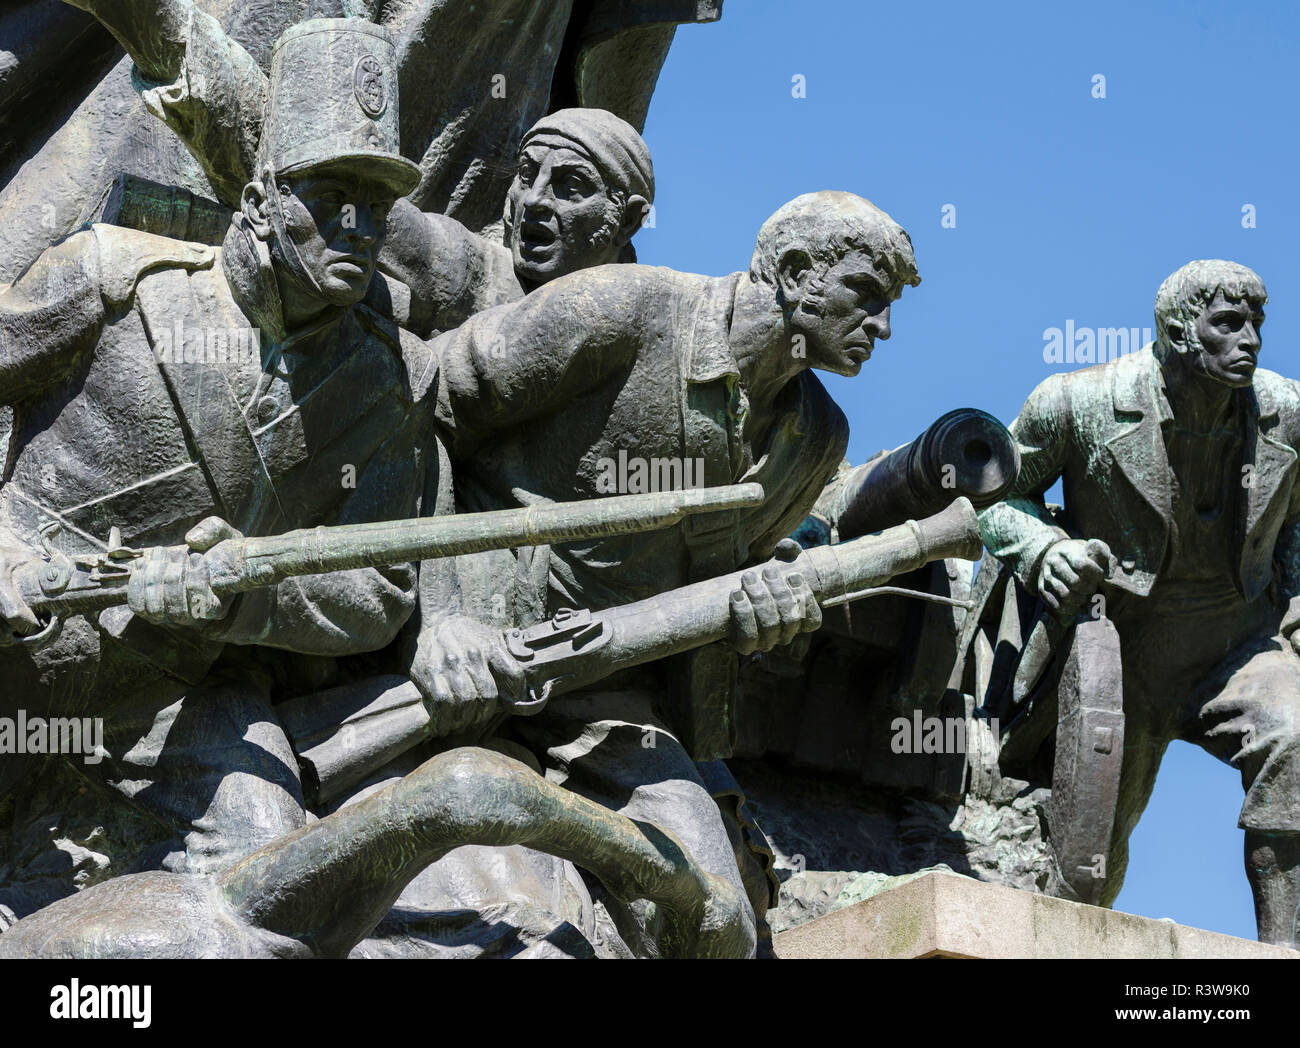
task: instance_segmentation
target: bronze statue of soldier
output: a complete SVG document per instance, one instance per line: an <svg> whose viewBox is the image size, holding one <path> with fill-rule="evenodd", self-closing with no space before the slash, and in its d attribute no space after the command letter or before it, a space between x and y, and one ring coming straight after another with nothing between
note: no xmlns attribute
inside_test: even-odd
<svg viewBox="0 0 1300 1048"><path fill-rule="evenodd" d="M304 22L278 43L258 175L249 184L220 249L96 225L52 247L0 297L4 396L16 408L13 441L0 498L5 568L0 578L5 624L29 635L37 624L11 585L13 566L38 556L42 539L69 556L105 553L104 536L138 548L187 541L196 554L239 532L265 535L301 526L409 518L435 501L423 491L434 439L415 390L431 360L424 345L386 316L387 285L374 275L389 207L418 180L417 167L399 155L392 40L381 27L358 20ZM294 659L374 650L392 640L414 607L416 580L411 564L307 576L228 600L215 597L191 556L150 556L130 580L129 606L74 620L46 648L3 648L13 703L38 701L106 716L108 757L97 768L105 783L177 832L160 865L197 872L214 868L302 824L305 816L296 762L268 701L274 677ZM6 786L21 772L16 760L6 762Z"/></svg>
<svg viewBox="0 0 1300 1048"><path fill-rule="evenodd" d="M12 281L49 245L92 218L119 174L177 188L175 199L210 198L233 208L255 165L262 105L246 103L201 52L211 42L211 58L231 60L236 48L222 56L223 40L237 41L247 64L265 74L278 35L303 18L358 16L385 25L400 45L393 74L405 97L403 128L405 154L420 164L421 180L411 199L419 211L446 214L466 230L500 241L501 201L513 178L521 135L540 117L570 107L606 109L640 130L678 24L709 23L721 18L722 0L668 0L631 4L618 0L334 0L289 4L274 0L25 0L0 12L0 33L12 55L0 88L0 138L13 146L0 164L0 208L11 251L0 262L0 282ZM230 146L201 155L197 167L177 140L149 116L170 103L180 110L176 127L224 139ZM243 112L225 128L207 127L187 96L209 90L237 103ZM119 43L134 57L147 39L159 61L120 61ZM61 127L32 117L31 97L41 98L40 114L60 114ZM89 12L115 34L98 29L83 12ZM165 232L183 239L199 239L174 227ZM194 57L183 62L187 45L197 43ZM176 215L181 228L196 215Z"/></svg>
<svg viewBox="0 0 1300 1048"><path fill-rule="evenodd" d="M392 210L379 268L402 284L392 303L394 319L422 336L453 327L480 310L515 299L548 280L572 271L636 258L630 242L654 203L654 178L649 151L637 130L623 118L599 108L564 108L543 116L522 134L505 191L503 243L480 234L449 215L420 209L409 200L399 200ZM153 0L149 5L118 0L81 0L80 5L104 21L136 62L136 83L149 110L172 129L202 166L223 203L234 206L248 177L269 87L268 77L244 47L190 0ZM120 220L151 224L167 209L148 199L148 188L124 189L120 193L140 192L144 199L127 203L116 197ZM452 138L464 132L449 127Z"/></svg>
<svg viewBox="0 0 1300 1048"><path fill-rule="evenodd" d="M455 470L458 509L482 510L597 494L610 474L601 464L620 459L699 464L702 484L759 481L769 496L761 508L710 516L650 539L490 554L471 572L422 571L422 629L411 674L462 731L480 730L497 719L499 684L465 667L510 667L516 661L493 627L528 626L568 607L599 609L646 598L674 601L670 589L799 549L785 537L803 520L843 458L848 423L809 369L856 375L877 340L890 337L889 310L904 286L919 282L908 235L884 213L853 194L825 192L797 198L764 223L748 272L715 279L646 267L607 266L554 279L520 301L482 313L431 343L439 366L438 419ZM506 729L553 779L617 811L656 824L681 839L703 868L745 887L759 912L771 897L766 867L742 838L742 826L719 814L709 763L732 751L737 653L767 650L821 624L811 592L753 572L732 598L733 638L556 699L539 716L516 720ZM636 951L654 952L654 930L626 911L617 925ZM455 633L456 665L447 667L448 633Z"/></svg>
<svg viewBox="0 0 1300 1048"><path fill-rule="evenodd" d="M92 896L132 916L104 919L104 941L69 940L73 952L118 951L140 928L141 914L192 893L202 910L195 920L241 921L218 896L234 865L252 852L259 891L298 898L311 952L345 951L379 919L407 880L443 853L468 843L525 843L588 862L605 879L684 907L682 935L710 932L724 953L753 948L738 892L700 872L681 845L650 827L648 840L626 820L555 811L534 771L507 759L472 749L430 765L401 789L447 791L454 817L435 805L406 831L442 843L416 854L372 824L394 786L309 826L295 757L270 701L315 671L311 660L377 650L393 639L415 604L413 566L345 567L223 597L215 588L204 555L251 533L388 520L449 508L449 478L434 458L434 429L421 396L437 373L429 348L391 321L392 283L374 274L391 202L414 184L415 166L397 154L392 41L382 28L361 20L312 20L290 29L276 47L258 177L249 183L221 250L100 225L49 250L0 300L8 393L16 410L14 452L0 496L5 538L0 588L5 624L19 635L1 652L16 701L51 710L87 708L105 712L108 730L101 773L105 784L173 834L162 851L133 858L160 875ZM133 558L124 605L40 627L19 583L72 556L110 570L115 558ZM332 931L329 898L296 884L303 878L377 899ZM508 779L517 791L517 827L503 835L499 808ZM266 943L264 915L251 914L242 950ZM649 880L637 885L619 872L638 850ZM60 920L57 906L6 940L21 953L24 929ZM500 788L464 792L474 775ZM6 787L22 772L21 762L6 762ZM350 858L330 848L347 838Z"/></svg>
<svg viewBox="0 0 1300 1048"><path fill-rule="evenodd" d="M1148 800L1164 750L1173 738L1193 742L1240 771L1246 794L1240 819L1261 941L1300 946L1300 663L1300 487L1295 481L1300 443L1300 383L1258 367L1266 291L1258 275L1235 262L1193 261L1167 278L1155 298L1156 342L1113 362L1048 379L1032 393L1011 429L1020 446L1022 470L1007 500L980 513L986 547L1061 620L1104 617L1117 632L1122 668L1123 736L1109 845L1097 863L1102 903L1112 902L1122 885L1129 837ZM1064 508L1048 509L1043 495L1059 478L1064 486Z"/></svg>

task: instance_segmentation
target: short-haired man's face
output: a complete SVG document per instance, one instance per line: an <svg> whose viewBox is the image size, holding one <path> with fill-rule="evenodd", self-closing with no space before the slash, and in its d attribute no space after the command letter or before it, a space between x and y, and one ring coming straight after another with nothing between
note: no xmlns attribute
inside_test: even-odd
<svg viewBox="0 0 1300 1048"><path fill-rule="evenodd" d="M598 169L577 151L538 144L526 147L519 156L518 166L507 196L508 239L516 274L526 283L536 285L576 271L616 261L621 244L617 241L621 216Z"/></svg>
<svg viewBox="0 0 1300 1048"><path fill-rule="evenodd" d="M809 366L844 376L855 376L872 353L876 340L890 338L890 307L897 296L892 288L884 283L870 256L859 250L849 252L820 276L809 275L792 318L793 333L804 337ZM783 283L789 280L789 273L782 272Z"/></svg>
<svg viewBox="0 0 1300 1048"><path fill-rule="evenodd" d="M393 191L381 182L330 169L293 176L280 176L279 184L286 233L297 249L297 260L273 242L272 252L277 264L287 265L315 286L332 305L347 306L362 300L374 275L376 261L387 231L387 215L394 202Z"/></svg>
<svg viewBox="0 0 1300 1048"><path fill-rule="evenodd" d="M1261 343L1260 328L1265 318L1262 307L1254 306L1245 298L1237 300L1228 299L1220 289L1212 301L1201 311L1196 322L1196 335L1201 347L1193 367L1212 380L1234 388L1250 386L1257 364Z"/></svg>

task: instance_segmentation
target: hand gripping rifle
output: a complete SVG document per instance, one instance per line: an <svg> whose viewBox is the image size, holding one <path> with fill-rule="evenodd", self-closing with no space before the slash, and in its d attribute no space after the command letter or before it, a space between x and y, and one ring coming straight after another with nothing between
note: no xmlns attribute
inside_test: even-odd
<svg viewBox="0 0 1300 1048"><path fill-rule="evenodd" d="M657 660L727 638L731 629L730 594L740 588L746 569L601 612L566 610L543 623L506 633L507 646L527 671L534 705L551 694L575 690L619 670ZM939 514L844 543L812 547L792 561L771 561L782 575L801 574L820 604L830 606L872 595L876 587L891 578L945 557L978 558L982 549L975 510L964 496Z"/></svg>
<svg viewBox="0 0 1300 1048"><path fill-rule="evenodd" d="M302 529L275 536L228 538L201 555L213 591L219 598L275 584L291 577L383 566L513 547L563 543L667 528L689 515L758 506L765 496L760 484L746 484L626 495L486 512ZM14 639L28 648L47 644L57 635L64 618L127 604L127 584L144 551L123 546L118 528L112 528L106 552L68 557L50 542L60 525L56 522L41 525L42 559L15 567L13 575L19 593L38 618L49 622L38 634Z"/></svg>
<svg viewBox="0 0 1300 1048"><path fill-rule="evenodd" d="M506 646L525 669L529 695L525 698L502 698L502 704L513 715L537 714L552 696L591 684L621 669L641 665L727 638L731 630L730 595L740 587L745 569L602 611L564 609L546 622L505 632ZM426 737L431 720L416 684L400 676L384 676L297 698L277 707L303 768L305 786L317 802L332 799ZM792 561L770 561L784 575L800 573L823 608L873 595L887 579L949 556L975 560L982 550L975 510L964 496L936 515L843 543L807 549Z"/></svg>

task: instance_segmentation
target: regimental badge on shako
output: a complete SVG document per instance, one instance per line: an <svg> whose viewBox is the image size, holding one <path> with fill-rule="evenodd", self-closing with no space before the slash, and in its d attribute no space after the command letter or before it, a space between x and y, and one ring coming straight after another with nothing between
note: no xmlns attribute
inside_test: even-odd
<svg viewBox="0 0 1300 1048"><path fill-rule="evenodd" d="M378 118L386 108L387 100L382 68L375 56L367 54L358 59L354 68L354 91L359 104L364 112L371 118Z"/></svg>

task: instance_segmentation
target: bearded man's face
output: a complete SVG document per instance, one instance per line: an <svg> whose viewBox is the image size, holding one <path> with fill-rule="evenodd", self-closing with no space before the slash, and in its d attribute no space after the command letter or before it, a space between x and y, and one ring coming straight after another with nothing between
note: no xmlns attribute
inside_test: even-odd
<svg viewBox="0 0 1300 1048"><path fill-rule="evenodd" d="M505 218L507 247L511 250L514 269L524 286L535 286L576 271L617 261L621 246L619 234L624 205L591 162L574 150L534 143L521 151L515 177L508 192Z"/></svg>

